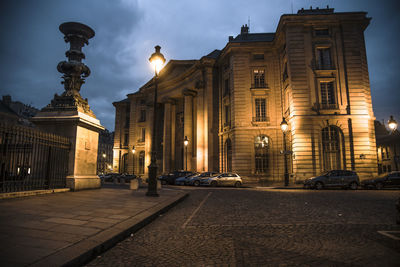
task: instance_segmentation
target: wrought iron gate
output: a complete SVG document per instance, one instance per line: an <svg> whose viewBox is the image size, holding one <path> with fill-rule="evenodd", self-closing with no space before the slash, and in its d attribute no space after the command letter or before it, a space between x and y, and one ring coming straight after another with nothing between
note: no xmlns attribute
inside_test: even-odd
<svg viewBox="0 0 400 267"><path fill-rule="evenodd" d="M66 186L66 177L68 169L68 158L70 147L70 142L68 138L22 126L0 124L0 192L11 192L31 190L62 188Z"/></svg>

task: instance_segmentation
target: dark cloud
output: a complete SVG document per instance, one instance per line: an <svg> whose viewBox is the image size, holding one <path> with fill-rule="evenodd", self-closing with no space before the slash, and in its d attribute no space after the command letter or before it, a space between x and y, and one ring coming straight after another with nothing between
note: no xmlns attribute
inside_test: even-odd
<svg viewBox="0 0 400 267"><path fill-rule="evenodd" d="M397 57L398 50L400 21L397 14L399 7L398 1L332 0L321 1L299 0L271 0L265 1L245 0L175 0L171 1L155 0L74 0L64 1L58 0L38 1L4 0L0 4L0 60L2 67L0 72L1 94L11 94L14 99L39 107L47 105L55 93L62 94L61 75L56 69L57 63L65 59L65 51L69 49L57 27L62 23L68 21L76 21L89 25L97 34L83 50L86 55L85 63L91 68L92 74L87 79L81 90L82 96L89 99L89 103L102 124L112 130L114 126L114 109L112 102L124 99L128 93L134 92L151 77L152 73L148 64L148 57L154 50L154 46L159 44L167 59L195 59L225 46L229 35L238 35L241 25L247 23L250 16L250 32L275 32L281 14L294 13L302 7L323 7L329 5L339 12L352 11L366 11L373 18L365 33L367 52L375 116L379 119L387 119L391 113L400 119L399 96L395 81L400 72L400 66Z"/></svg>

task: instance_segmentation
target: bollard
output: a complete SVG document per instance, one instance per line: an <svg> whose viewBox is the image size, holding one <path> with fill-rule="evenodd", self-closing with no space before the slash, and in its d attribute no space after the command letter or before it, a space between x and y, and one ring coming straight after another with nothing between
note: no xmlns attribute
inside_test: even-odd
<svg viewBox="0 0 400 267"><path fill-rule="evenodd" d="M137 179L131 179L130 184L130 190L138 190L139 188L139 180Z"/></svg>
<svg viewBox="0 0 400 267"><path fill-rule="evenodd" d="M157 179L157 189L162 189L162 185L160 180Z"/></svg>

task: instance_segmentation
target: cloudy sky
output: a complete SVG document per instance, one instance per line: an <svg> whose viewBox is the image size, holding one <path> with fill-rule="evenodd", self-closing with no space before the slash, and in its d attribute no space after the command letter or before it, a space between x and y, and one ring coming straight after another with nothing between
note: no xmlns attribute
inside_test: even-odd
<svg viewBox="0 0 400 267"><path fill-rule="evenodd" d="M250 32L275 32L281 14L296 13L299 8L331 6L338 12L355 11L366 11L372 20L365 34L371 86L375 116L380 120L387 119L391 113L400 121L400 91L398 79L400 72L399 48L400 34L400 17L398 13L400 6L397 1L385 0L375 1L367 0L238 0L64 0L1 0L0 7L0 95L10 94L13 99L40 108L48 104L56 93L62 94L61 75L56 69L58 62L65 60L65 51L69 49L57 27L63 22L74 21L86 24L95 30L96 35L83 50L86 55L85 64L89 66L92 72L81 89L82 96L89 99L89 104L103 125L110 130L114 129L114 109L112 102L124 99L128 93L134 92L142 85L151 78L153 73L149 66L148 59L157 44L162 47L161 51L167 59L197 59L216 49L221 49L225 46L230 35L236 36L240 31L241 25L251 21Z"/></svg>

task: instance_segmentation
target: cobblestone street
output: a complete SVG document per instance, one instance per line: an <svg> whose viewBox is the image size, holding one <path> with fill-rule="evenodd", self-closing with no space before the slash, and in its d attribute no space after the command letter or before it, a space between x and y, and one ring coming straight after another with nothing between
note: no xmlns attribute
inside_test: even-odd
<svg viewBox="0 0 400 267"><path fill-rule="evenodd" d="M400 234L392 231L400 231L400 227L395 224L396 214L395 203L400 191L350 190L299 190L208 188L185 188L191 192L187 199L153 222L92 261L87 266L295 266L398 266L400 259Z"/></svg>

